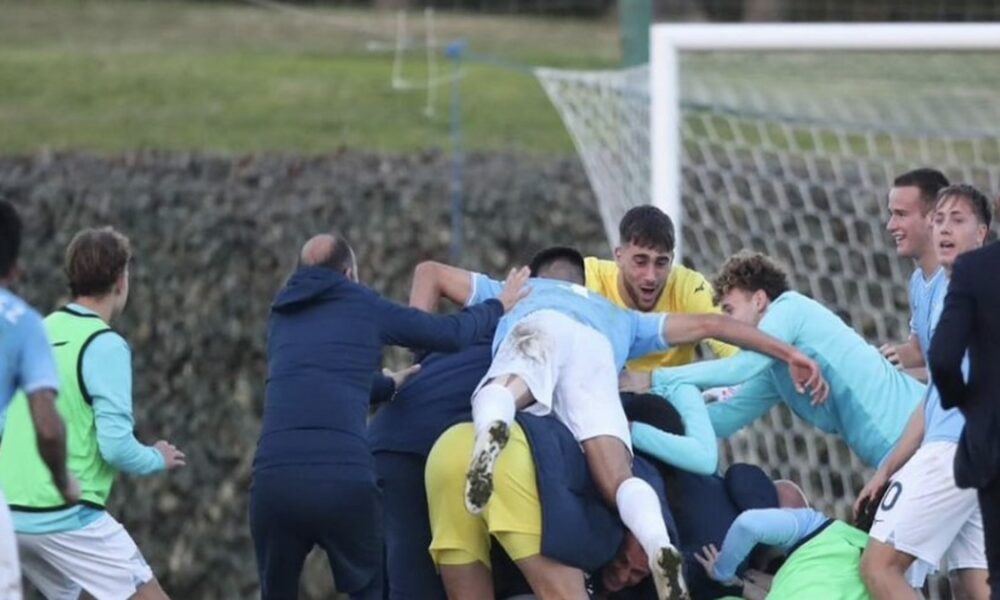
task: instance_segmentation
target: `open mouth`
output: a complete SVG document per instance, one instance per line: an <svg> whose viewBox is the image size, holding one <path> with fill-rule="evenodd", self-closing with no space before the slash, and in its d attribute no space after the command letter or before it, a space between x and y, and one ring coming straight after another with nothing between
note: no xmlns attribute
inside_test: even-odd
<svg viewBox="0 0 1000 600"><path fill-rule="evenodd" d="M950 251L955 249L955 245L954 242L944 240L938 243L939 249L944 250Z"/></svg>

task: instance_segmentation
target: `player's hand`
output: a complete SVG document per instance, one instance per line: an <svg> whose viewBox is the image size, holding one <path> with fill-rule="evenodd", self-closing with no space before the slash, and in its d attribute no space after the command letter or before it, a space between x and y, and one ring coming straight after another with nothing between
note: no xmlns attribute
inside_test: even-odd
<svg viewBox="0 0 1000 600"><path fill-rule="evenodd" d="M710 578L716 580L715 570L715 566L719 558L720 552L713 543L702 547L701 554L695 553L695 558L703 567ZM729 581L719 582L725 585L734 585L739 583L739 579L734 579Z"/></svg>
<svg viewBox="0 0 1000 600"><path fill-rule="evenodd" d="M773 576L754 569L749 569L744 573L743 580L743 597L748 600L765 600L768 594L773 580Z"/></svg>
<svg viewBox="0 0 1000 600"><path fill-rule="evenodd" d="M640 393L646 393L650 391L652 382L652 376L651 372L642 372L630 371L626 369L622 371L619 377L619 388L621 392Z"/></svg>
<svg viewBox="0 0 1000 600"><path fill-rule="evenodd" d="M72 474L66 473L61 481L56 482L56 486L61 496L64 500L66 504L71 505L75 504L79 501L81 493L81 488L79 482Z"/></svg>
<svg viewBox="0 0 1000 600"><path fill-rule="evenodd" d="M823 376L821 369L818 363L801 352L795 351L788 361L790 372L797 392L801 394L807 391L812 395L812 406L821 405L826 401L829 393L829 385Z"/></svg>
<svg viewBox="0 0 1000 600"><path fill-rule="evenodd" d="M892 344L883 344L879 349L880 353L892 364L898 368L902 368L902 362L896 345Z"/></svg>
<svg viewBox="0 0 1000 600"><path fill-rule="evenodd" d="M175 469L186 465L186 455L169 442L161 439L154 444L154 448L160 452L164 459L167 470Z"/></svg>
<svg viewBox="0 0 1000 600"><path fill-rule="evenodd" d="M862 490L853 506L853 513L854 519L856 522L872 502L878 502L884 490L888 484L889 477L882 469L878 469Z"/></svg>
<svg viewBox="0 0 1000 600"><path fill-rule="evenodd" d="M385 376L393 380L394 385L394 389L398 391L400 388L409 378L420 370L421 366L420 364L415 364L395 372L392 371L387 368L383 368L382 373Z"/></svg>
<svg viewBox="0 0 1000 600"><path fill-rule="evenodd" d="M530 288L526 285L530 275L530 269L526 267L512 269L505 280L504 287L497 299L503 304L505 313L509 312L514 306L530 292Z"/></svg>

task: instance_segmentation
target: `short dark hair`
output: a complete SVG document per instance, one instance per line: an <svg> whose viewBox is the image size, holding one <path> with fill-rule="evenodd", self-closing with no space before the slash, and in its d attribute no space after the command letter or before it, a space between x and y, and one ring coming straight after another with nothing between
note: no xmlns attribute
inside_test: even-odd
<svg viewBox="0 0 1000 600"><path fill-rule="evenodd" d="M992 216L991 203L988 197L984 193L974 186L969 184L954 184L943 188L939 192L935 204L935 208L949 198L960 198L966 200L969 204L978 221L987 227L991 226Z"/></svg>
<svg viewBox="0 0 1000 600"><path fill-rule="evenodd" d="M949 186L950 182L942 172L932 168L923 167L911 170L896 177L893 183L893 187L917 187L920 191L920 196L925 208L925 214L935 207L938 195L941 189Z"/></svg>
<svg viewBox="0 0 1000 600"><path fill-rule="evenodd" d="M103 296L111 291L115 283L128 266L132 256L128 238L110 226L84 229L74 236L67 248L65 256L65 269L71 294L74 298L84 296Z"/></svg>
<svg viewBox="0 0 1000 600"><path fill-rule="evenodd" d="M675 247L675 230L671 218L664 212L652 205L642 205L631 208L622 218L619 225L619 239L621 244L633 244L666 252L672 252Z"/></svg>
<svg viewBox="0 0 1000 600"><path fill-rule="evenodd" d="M655 394L649 393L638 394L623 392L620 396L628 421L645 423L665 432L677 435L684 435L685 431L684 423L677 409L663 397Z"/></svg>
<svg viewBox="0 0 1000 600"><path fill-rule="evenodd" d="M5 278L10 274L18 258L22 234L22 223L16 208L8 201L0 200L0 278Z"/></svg>
<svg viewBox="0 0 1000 600"><path fill-rule="evenodd" d="M789 289L788 279L786 271L768 256L757 252L741 251L727 259L713 279L712 283L717 301L734 289L740 289L752 293L763 289L769 299L773 300Z"/></svg>
<svg viewBox="0 0 1000 600"><path fill-rule="evenodd" d="M531 276L537 277L541 271L558 263L565 263L571 267L574 275L578 276L578 280L582 285L585 281L585 263L584 258L580 252L574 248L563 246L552 246L544 249L535 254L532 258L529 264L529 269Z"/></svg>

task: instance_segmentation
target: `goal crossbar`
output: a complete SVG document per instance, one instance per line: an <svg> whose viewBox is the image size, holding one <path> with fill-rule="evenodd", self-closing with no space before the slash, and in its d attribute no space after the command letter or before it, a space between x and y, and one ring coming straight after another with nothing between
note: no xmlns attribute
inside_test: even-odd
<svg viewBox="0 0 1000 600"><path fill-rule="evenodd" d="M1000 24L874 24L671 24L655 25L651 28L650 97L651 165L651 203L665 211L680 225L682 219L681 190L681 128L680 53L684 51L880 51L968 51L1000 49ZM677 235L678 256L681 252L681 235Z"/></svg>

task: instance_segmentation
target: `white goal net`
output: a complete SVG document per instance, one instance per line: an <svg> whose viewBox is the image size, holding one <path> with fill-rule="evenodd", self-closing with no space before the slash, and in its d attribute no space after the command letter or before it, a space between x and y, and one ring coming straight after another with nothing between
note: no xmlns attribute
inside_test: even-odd
<svg viewBox="0 0 1000 600"><path fill-rule="evenodd" d="M972 182L994 196L1000 187L1000 54L931 52L835 52L732 52L680 53L682 188L680 214L673 214L682 237L684 260L708 276L731 254L742 249L760 250L782 261L791 271L793 287L827 304L872 343L901 340L908 334L907 281L914 265L898 258L884 229L887 216L885 196L896 174L926 165L941 169L954 181ZM630 206L653 201L650 184L652 171L650 148L650 112L649 66L620 71L586 72L539 69L536 74L571 133L597 198L609 241L614 245L618 220ZM725 444L726 460L751 462L802 485L818 509L836 517L849 518L851 503L870 473L836 438L822 434L781 407Z"/></svg>

